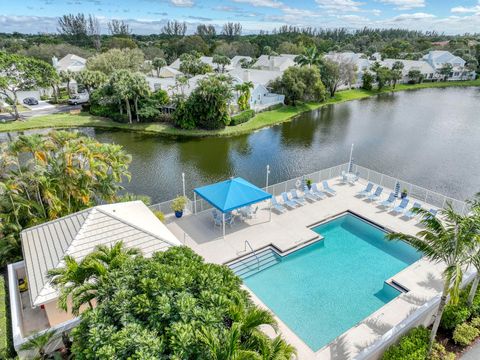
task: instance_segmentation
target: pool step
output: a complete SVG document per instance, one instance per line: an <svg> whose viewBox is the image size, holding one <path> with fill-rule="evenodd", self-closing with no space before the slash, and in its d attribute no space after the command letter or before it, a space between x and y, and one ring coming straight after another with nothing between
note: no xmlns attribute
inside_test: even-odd
<svg viewBox="0 0 480 360"><path fill-rule="evenodd" d="M256 253L256 257L253 253L228 265L234 272L237 275L243 278L246 278L255 274L280 262L281 258L276 252L269 248Z"/></svg>

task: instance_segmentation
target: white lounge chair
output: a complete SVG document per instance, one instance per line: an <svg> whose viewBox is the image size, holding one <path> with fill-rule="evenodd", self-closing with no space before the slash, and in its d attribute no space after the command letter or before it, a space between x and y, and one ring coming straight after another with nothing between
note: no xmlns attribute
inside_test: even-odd
<svg viewBox="0 0 480 360"><path fill-rule="evenodd" d="M379 200L378 205L386 208L393 207L393 206L395 202L396 197L394 192L391 192L388 198L382 201L380 201Z"/></svg>
<svg viewBox="0 0 480 360"><path fill-rule="evenodd" d="M271 201L271 202L273 209L280 213L283 213L287 211L287 209L282 205L278 203L275 196L272 196Z"/></svg>
<svg viewBox="0 0 480 360"><path fill-rule="evenodd" d="M326 198L327 194L326 196L325 192L321 191L318 187L316 183L314 183L313 182L312 187L310 191L313 192L311 193L317 196L321 199L322 199Z"/></svg>
<svg viewBox="0 0 480 360"><path fill-rule="evenodd" d="M371 201L375 201L379 199L383 191L383 187L379 186L378 186L373 194L369 194L371 195L367 196L367 200Z"/></svg>
<svg viewBox="0 0 480 360"><path fill-rule="evenodd" d="M329 195L334 196L336 195L336 191L329 187L327 180L322 182L323 187L323 191Z"/></svg>
<svg viewBox="0 0 480 360"><path fill-rule="evenodd" d="M415 209L419 209L422 207L420 203L416 202L415 202L411 208L407 211L403 215L409 219L411 219L418 215L418 214L415 210Z"/></svg>
<svg viewBox="0 0 480 360"><path fill-rule="evenodd" d="M393 208L392 211L394 213L404 213L406 210L407 205L408 207L409 199L405 197L405 198L402 199L399 205Z"/></svg>
<svg viewBox="0 0 480 360"><path fill-rule="evenodd" d="M313 202L314 201L320 200L321 198L313 193L308 187L308 186L305 185L304 188L304 197L308 200Z"/></svg>
<svg viewBox="0 0 480 360"><path fill-rule="evenodd" d="M293 209L299 206L299 204L293 201L292 201L288 198L288 194L285 192L284 191L281 195L283 200L283 205L289 207L287 208Z"/></svg>
<svg viewBox="0 0 480 360"><path fill-rule="evenodd" d="M290 192L292 199L292 200L300 205L305 205L306 203L306 201L304 197L303 196L299 196L297 190L295 189L291 189Z"/></svg>
<svg viewBox="0 0 480 360"><path fill-rule="evenodd" d="M373 189L373 183L369 182L365 188L365 189L357 193L357 196L362 197L369 196L371 193Z"/></svg>

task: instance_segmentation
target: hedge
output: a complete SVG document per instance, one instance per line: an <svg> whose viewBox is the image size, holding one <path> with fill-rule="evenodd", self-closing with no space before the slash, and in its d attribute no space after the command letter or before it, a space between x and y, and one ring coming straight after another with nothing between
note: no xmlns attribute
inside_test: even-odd
<svg viewBox="0 0 480 360"><path fill-rule="evenodd" d="M8 327L7 306L6 307L7 298L7 294L5 286L5 280L4 276L0 273L0 359L4 359L8 357L9 351L9 343L8 339L9 335Z"/></svg>
<svg viewBox="0 0 480 360"><path fill-rule="evenodd" d="M248 110L246 110L238 114L231 117L231 120L229 126L235 126L246 122L255 116L255 111L251 109Z"/></svg>
<svg viewBox="0 0 480 360"><path fill-rule="evenodd" d="M390 347L382 356L382 360L403 360L407 359L412 360L425 360L428 352L429 340L430 331L424 327L418 327L411 330L403 337L401 339L399 343Z"/></svg>

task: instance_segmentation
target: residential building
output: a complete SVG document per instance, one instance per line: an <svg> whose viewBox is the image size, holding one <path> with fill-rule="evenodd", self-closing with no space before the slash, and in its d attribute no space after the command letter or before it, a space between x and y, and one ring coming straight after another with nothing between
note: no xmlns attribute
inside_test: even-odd
<svg viewBox="0 0 480 360"><path fill-rule="evenodd" d="M78 72L84 70L86 67L86 62L87 60L79 56L72 54L68 54L59 60L54 56L52 59L52 64L58 72L63 71L67 71Z"/></svg>
<svg viewBox="0 0 480 360"><path fill-rule="evenodd" d="M239 55L235 56L231 59L231 67L236 68L241 68L242 61L243 62L251 62L253 59L251 57L247 56L237 56Z"/></svg>
<svg viewBox="0 0 480 360"><path fill-rule="evenodd" d="M408 76L408 73L412 70L416 70L420 72L425 80L436 80L436 72L434 68L427 62L422 60L412 60L390 59L386 59L380 63L391 69L395 62L401 62L404 66L402 70L402 78L400 82L407 83L411 80Z"/></svg>
<svg viewBox="0 0 480 360"><path fill-rule="evenodd" d="M64 266L63 258L68 255L79 261L83 259L99 245L110 246L122 240L126 248L138 248L146 258L159 251L164 251L173 246L182 245L179 241L142 201L138 201L96 206L22 231L21 237L24 260L8 266L10 300L12 317L12 330L15 349L19 350L32 334L51 329L62 331L70 330L80 321L74 315L59 308L58 303L58 292L51 284L47 276L48 271ZM28 290L20 293L18 286L19 282L27 282ZM27 353L20 352L20 356L28 357Z"/></svg>
<svg viewBox="0 0 480 360"><path fill-rule="evenodd" d="M265 70L276 71L285 71L288 67L297 65L294 60L296 55L287 54L284 54L277 56L261 55L257 60L252 66L253 69Z"/></svg>
<svg viewBox="0 0 480 360"><path fill-rule="evenodd" d="M340 89L345 89L353 87L357 88L362 85L362 80L364 72L370 68L374 61L368 59L365 55L361 53L347 52L330 52L324 56L325 58L335 62L344 64L349 63L353 64L356 68L356 76L355 81L351 84L341 84Z"/></svg>
<svg viewBox="0 0 480 360"><path fill-rule="evenodd" d="M449 64L453 67L450 76L446 79L450 81L475 79L476 75L475 71L472 71L466 68L466 61L460 57L454 55L448 51L435 50L430 52L422 57L422 60L427 62L435 69L436 73L436 78L438 79L442 77L439 73L440 71L445 65Z"/></svg>
<svg viewBox="0 0 480 360"><path fill-rule="evenodd" d="M280 94L271 93L269 89L269 83L277 78L282 76L283 72L282 71L250 69L237 68L237 69L227 72L240 83L245 82L252 82L254 86L251 92L250 103L250 107L256 111L264 109L277 104L283 104L285 96Z"/></svg>

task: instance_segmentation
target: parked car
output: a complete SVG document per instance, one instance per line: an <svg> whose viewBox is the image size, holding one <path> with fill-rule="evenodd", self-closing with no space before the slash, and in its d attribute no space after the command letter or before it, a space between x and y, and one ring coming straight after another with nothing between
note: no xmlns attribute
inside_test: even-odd
<svg viewBox="0 0 480 360"><path fill-rule="evenodd" d="M34 105L38 105L38 100L33 97L28 97L24 99L23 98L23 103L26 105L30 105L30 106Z"/></svg>
<svg viewBox="0 0 480 360"><path fill-rule="evenodd" d="M81 104L88 103L89 99L89 97L88 93L81 93L73 96L68 100L68 104L72 105L76 105Z"/></svg>

